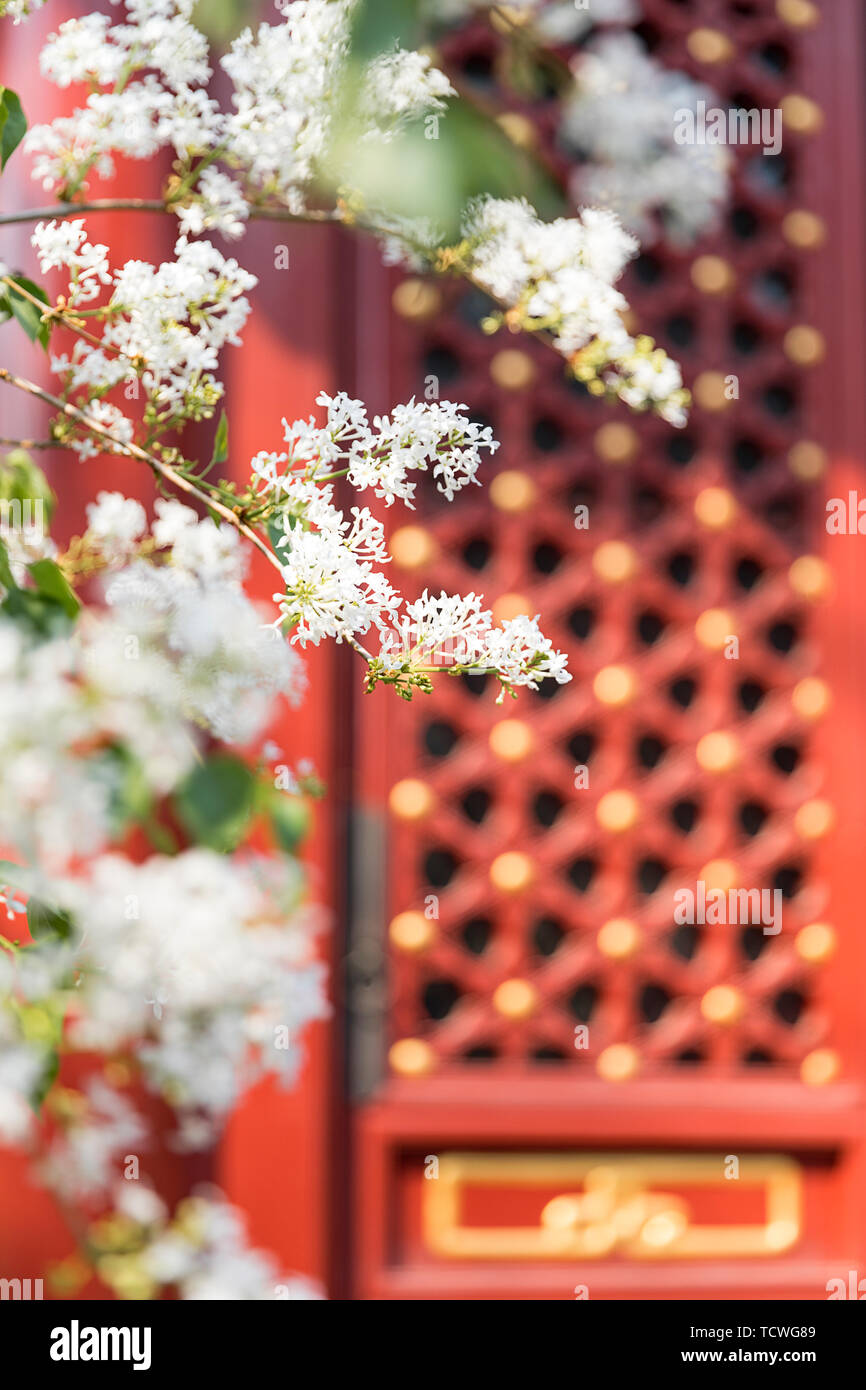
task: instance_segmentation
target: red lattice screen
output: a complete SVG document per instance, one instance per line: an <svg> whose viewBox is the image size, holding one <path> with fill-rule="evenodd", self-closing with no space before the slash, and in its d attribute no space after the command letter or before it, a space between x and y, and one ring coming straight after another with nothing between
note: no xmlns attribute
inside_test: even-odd
<svg viewBox="0 0 866 1390"><path fill-rule="evenodd" d="M594 402L541 344L479 330L488 306L481 294L396 276L390 323L370 326L361 375L389 354L392 402L431 389L468 404L502 442L483 487L449 505L427 490L414 517L390 516L399 579L410 593L416 568L434 590L482 592L497 617L536 612L555 647L568 650L573 681L498 706L487 678L438 679L435 694L396 711L376 697L359 711L363 815L357 841L361 871L383 853L388 879L383 902L359 880L351 969L366 1213L361 1218L362 1297L430 1297L430 1287L488 1297L572 1297L568 1271L528 1272L507 1240L494 1263L451 1262L424 1214L424 1159L466 1149L512 1154L614 1147L624 1163L636 1144L683 1152L796 1154L805 1202L790 1230L766 1239L774 1273L743 1272L710 1246L702 1274L675 1268L652 1284L610 1248L600 1292L788 1290L823 1297L822 1261L847 1249L834 1211L843 1164L837 1147L864 1078L845 980L854 963L832 889L835 824L852 811L833 796L831 741L839 636L827 612L852 607L863 570L839 577L823 526L833 428L827 383L841 356L859 345L843 342L825 299L834 273L826 163L845 138L833 93L854 10L840 2L838 30L810 23L814 5L646 0L640 33L662 63L712 83L723 106L783 109L785 138L779 157L738 147L730 202L717 232L686 251L658 241L631 268L625 288L636 322L680 360L696 401L685 431ZM496 110L527 116L550 163L560 165L552 100L529 106L512 95L503 74L501 35L479 23L450 42L450 63ZM780 890L783 927L677 924L673 894L702 880L710 887Z"/></svg>

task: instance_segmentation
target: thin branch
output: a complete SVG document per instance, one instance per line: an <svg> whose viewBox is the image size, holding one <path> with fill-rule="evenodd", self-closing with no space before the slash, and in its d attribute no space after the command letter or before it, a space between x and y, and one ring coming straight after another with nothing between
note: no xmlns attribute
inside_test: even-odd
<svg viewBox="0 0 866 1390"><path fill-rule="evenodd" d="M174 487L194 497L222 517L262 553L282 577L282 565L279 559L258 534L235 513L217 499L202 490L174 468L135 444L119 441L109 430L77 408L46 391L28 380L19 377L0 366L0 381L13 386L45 402L85 427L88 431L106 440L113 446L113 450L142 461ZM369 652L350 635L343 639L369 664L373 659ZM57 441L57 447L64 447L61 441Z"/></svg>
<svg viewBox="0 0 866 1390"><path fill-rule="evenodd" d="M30 450L53 449L58 447L58 442L52 439L42 440L0 438L0 446Z"/></svg>
<svg viewBox="0 0 866 1390"><path fill-rule="evenodd" d="M167 210L164 200L126 199L114 199L108 198L81 202L59 203L51 206L9 213L0 215L0 225L7 225L47 219L63 219L87 212L114 211L130 210L162 213Z"/></svg>
<svg viewBox="0 0 866 1390"><path fill-rule="evenodd" d="M122 453L144 462L173 486L193 496L224 518L262 552L272 565L282 574L282 567L279 560L262 539L225 505L197 487L177 470L133 443L118 440L107 428L91 418L76 407L45 391L34 383L14 375L7 369L0 366L0 380L38 398L84 426L89 432L105 439L113 446L113 451Z"/></svg>
<svg viewBox="0 0 866 1390"><path fill-rule="evenodd" d="M0 214L0 226L18 224L49 219L61 220L92 212L135 211L162 213L173 211L175 202L171 199L106 198L86 201L59 203L45 207ZM340 222L344 220L338 209L309 209L300 215L285 209L249 204L250 218L257 220L271 220L301 222Z"/></svg>

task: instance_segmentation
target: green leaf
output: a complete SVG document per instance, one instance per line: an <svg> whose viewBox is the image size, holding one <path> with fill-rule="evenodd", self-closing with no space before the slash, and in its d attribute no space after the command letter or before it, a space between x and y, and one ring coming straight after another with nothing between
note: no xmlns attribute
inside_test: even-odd
<svg viewBox="0 0 866 1390"><path fill-rule="evenodd" d="M0 606L0 612L26 629L34 636L46 639L68 635L72 625L71 617L55 599L34 590L16 588L8 593Z"/></svg>
<svg viewBox="0 0 866 1390"><path fill-rule="evenodd" d="M216 433L210 467L225 463L228 459L229 454L228 443L228 418L225 410L223 410Z"/></svg>
<svg viewBox="0 0 866 1390"><path fill-rule="evenodd" d="M153 800L147 780L140 762L127 748L118 744L113 744L99 750L90 764L106 786L112 827L118 835L132 822L145 822L152 812Z"/></svg>
<svg viewBox="0 0 866 1390"><path fill-rule="evenodd" d="M48 558L44 558L28 565L28 571L36 583L38 592L47 598L57 603L70 618L75 618L80 610L80 603L57 564Z"/></svg>
<svg viewBox="0 0 866 1390"><path fill-rule="evenodd" d="M255 795L255 780L251 771L242 761L228 755L216 755L192 771L176 795L177 813L185 829L196 842L220 852L232 851L243 840L253 814Z"/></svg>
<svg viewBox="0 0 866 1390"><path fill-rule="evenodd" d="M8 590L12 590L17 587L13 578L9 562L7 549L4 541L0 538L0 586Z"/></svg>
<svg viewBox="0 0 866 1390"><path fill-rule="evenodd" d="M15 92L8 88L0 87L0 172L4 169L9 158L20 142L27 130L27 123L20 100Z"/></svg>
<svg viewBox="0 0 866 1390"><path fill-rule="evenodd" d="M66 940L71 936L73 929L72 919L68 913L53 907L39 898L31 897L27 904L27 916L30 933L35 942L52 938Z"/></svg>
<svg viewBox="0 0 866 1390"><path fill-rule="evenodd" d="M276 840L282 849L292 853L308 834L311 820L309 806L303 798L277 791L269 801L268 806L269 820Z"/></svg>
<svg viewBox="0 0 866 1390"><path fill-rule="evenodd" d="M43 320L39 308L29 299L18 293L10 286L8 290L8 299L12 313L32 342L38 341L43 348L47 350L50 338L51 326L50 322ZM11 276L14 283L35 297L48 308L49 297L42 288L23 276Z"/></svg>
<svg viewBox="0 0 866 1390"><path fill-rule="evenodd" d="M29 521L24 524L36 524L32 514L35 504L41 504L50 521L56 504L56 498L42 470L24 449L16 448L0 459L0 500L15 501L30 505Z"/></svg>

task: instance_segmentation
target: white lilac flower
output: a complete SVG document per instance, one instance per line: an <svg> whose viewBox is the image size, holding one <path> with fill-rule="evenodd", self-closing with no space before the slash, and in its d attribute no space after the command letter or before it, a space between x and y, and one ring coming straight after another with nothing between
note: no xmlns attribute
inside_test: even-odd
<svg viewBox="0 0 866 1390"><path fill-rule="evenodd" d="M0 0L0 18L7 16L12 18L14 24L18 24L28 17L32 12L41 8L46 0Z"/></svg>
<svg viewBox="0 0 866 1390"><path fill-rule="evenodd" d="M284 616L295 628L293 639L302 645L317 644L327 636L339 641L367 632L372 625L382 628L390 623L401 599L382 574L368 560L359 559L353 549L353 540L335 532L305 531L296 528L285 536L287 552L283 560L284 593L273 595Z"/></svg>
<svg viewBox="0 0 866 1390"><path fill-rule="evenodd" d="M297 1275L283 1275L272 1256L249 1248L242 1214L228 1204L218 1191L208 1190L185 1200L178 1205L171 1219L156 1226L141 1256L143 1271L159 1285L176 1287L182 1301L262 1301L278 1299L310 1301L319 1300L324 1296L318 1286Z"/></svg>
<svg viewBox="0 0 866 1390"><path fill-rule="evenodd" d="M316 916L298 903L304 880L296 862L230 858L195 848L172 857L155 856L139 864L112 853L91 860L77 877L52 882L53 897L71 912L79 930L77 1010L69 1025L71 1043L86 1049L110 1050L133 1046L152 1087L168 1092L178 1109L191 1108L222 1114L233 1104L243 1086L269 1071L291 1081L300 1057L298 1039L308 1021L323 1016L322 967L312 959L311 936Z"/></svg>
<svg viewBox="0 0 866 1390"><path fill-rule="evenodd" d="M113 577L106 592L111 614L90 628L83 658L87 674L98 689L123 701L121 709L137 698L161 723L179 715L194 719L226 742L247 743L264 728L278 695L297 706L306 689L306 676L301 660L234 583L216 570L198 576L169 567L159 568L141 562ZM185 535L219 530L208 521L185 527L171 553L175 553ZM124 659L132 641L135 660Z"/></svg>
<svg viewBox="0 0 866 1390"><path fill-rule="evenodd" d="M102 1197L115 1183L119 1175L124 1155L140 1149L147 1134L142 1119L129 1099L99 1078L94 1078L85 1085L83 1093L87 1103L82 1113L64 1125L50 1143L46 1157L40 1165L40 1174L44 1182L66 1201L85 1202Z"/></svg>
<svg viewBox="0 0 866 1390"><path fill-rule="evenodd" d="M106 248L86 242L83 219L65 223L38 224L32 237L43 271L65 265L71 277L67 296L72 303L93 298L101 284L112 283L112 293L101 311L105 323L99 346L79 339L71 355L53 359L53 366L63 375L67 389L85 393L76 403L91 418L108 429L120 445L133 439L133 425L114 404L101 398L106 389L126 379L139 379L151 406L176 414L179 420L209 415L224 389L214 375L223 346L240 342L239 335L250 309L245 294L257 281L234 260L225 258L209 241L190 241L182 235L175 245L176 259L156 266L140 260L128 261L112 275L108 271ZM106 448L106 444L88 434L73 444L83 459Z"/></svg>
<svg viewBox="0 0 866 1390"><path fill-rule="evenodd" d="M683 73L661 67L631 32L603 36L574 59L574 85L564 102L560 134L566 144L582 153L570 179L573 196L577 202L598 202L615 211L645 242L654 240L658 231L656 216L661 213L668 235L688 242L712 223L726 195L731 164L729 151L717 146L675 143L676 112L695 109L698 100L712 101L712 92Z"/></svg>
<svg viewBox="0 0 866 1390"><path fill-rule="evenodd" d="M520 686L537 689L539 680L550 678L561 684L571 680L564 653L554 651L551 642L539 631L537 618L522 616L506 621L500 626L493 625L491 612L482 608L482 597L473 593L466 595L430 594L426 589L416 601L407 604L383 643L380 658L387 671L458 667L497 674L503 686L498 703L504 696L505 690Z"/></svg>
<svg viewBox="0 0 866 1390"><path fill-rule="evenodd" d="M44 1072L45 1062L44 1050L24 1040L10 1011L0 1007L0 1145L13 1145L22 1143L31 1132L34 1117L31 1105L31 1099ZM4 953L0 951L0 979L5 975L8 962ZM4 994L9 982L4 978Z"/></svg>
<svg viewBox="0 0 866 1390"><path fill-rule="evenodd" d="M189 236L197 235L206 230L215 230L234 240L243 234L245 222L249 214L249 207L240 189L233 179L209 166L197 180L194 199L186 204L177 204L176 209L182 232Z"/></svg>
<svg viewBox="0 0 866 1390"><path fill-rule="evenodd" d="M396 406L390 416L376 416L370 425L364 404L342 393L332 396L322 392L316 402L328 410L325 424L318 428L313 419L286 424L285 438L289 447L287 456L263 454L253 461L255 474L271 487L292 486L296 479L291 470L304 463L310 480L332 472L345 471L351 484L360 491L370 488L390 506L397 497L411 507L416 487L415 472L431 471L438 489L449 500L467 484L475 482L483 449L493 453L498 446L490 428L468 418L465 405L448 402L410 402ZM287 460L291 468L281 476L277 472L278 464Z"/></svg>
<svg viewBox="0 0 866 1390"><path fill-rule="evenodd" d="M446 98L457 94L447 76L432 65L428 54L398 49L373 59L366 69L362 97L362 110L369 118L374 127L373 133L389 138L400 125L429 113L442 112L447 108Z"/></svg>
<svg viewBox="0 0 866 1390"><path fill-rule="evenodd" d="M139 502L124 497L122 493L101 491L97 496L97 501L88 505L86 509L88 524L87 538L110 560L114 561L127 559L136 551L147 524L146 512Z"/></svg>
<svg viewBox="0 0 866 1390"><path fill-rule="evenodd" d="M38 257L43 274L60 267L71 272L67 297L69 303L83 303L97 297L100 286L111 284L108 262L108 248L102 244L92 245L86 238L84 218L57 222L38 223L34 229L31 240Z"/></svg>

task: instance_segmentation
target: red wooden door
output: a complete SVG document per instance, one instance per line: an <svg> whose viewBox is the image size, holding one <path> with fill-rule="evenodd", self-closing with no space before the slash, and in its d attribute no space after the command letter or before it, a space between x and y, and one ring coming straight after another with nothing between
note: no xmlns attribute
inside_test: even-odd
<svg viewBox="0 0 866 1390"><path fill-rule="evenodd" d="M860 878L866 811L864 788L863 538L826 534L825 499L863 490L863 13L853 0L824 5L647 0L644 9L662 62L710 79L726 104L783 109L785 146L777 160L738 148L732 204L718 233L687 253L660 244L639 259L628 289L638 322L681 359L696 402L686 431L597 406L565 383L559 362L526 340L484 337L478 296L389 275L365 252L359 265L357 391L379 408L434 387L488 419L502 443L484 489L449 506L426 494L413 517L388 517L402 583L481 591L501 616L528 610L570 655L574 682L498 707L484 678L440 679L434 695L404 707L381 693L357 699L347 991L354 1154L349 1170L354 1216L351 1295L362 1299L826 1298L829 1280L866 1274L866 1129ZM779 891L783 929L677 923L673 893L697 885ZM695 58L694 31L704 25L728 36L711 70ZM464 51L487 62L497 38L480 34ZM575 507L588 506L588 527L575 527Z"/></svg>

